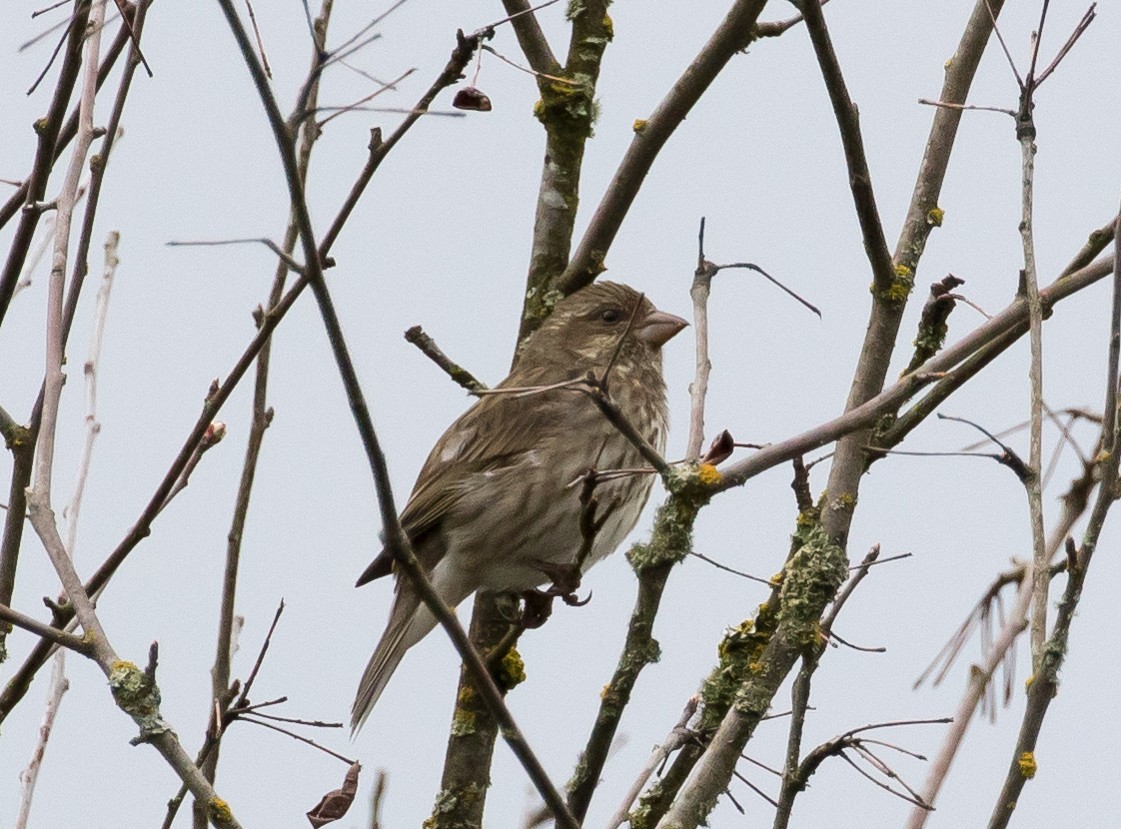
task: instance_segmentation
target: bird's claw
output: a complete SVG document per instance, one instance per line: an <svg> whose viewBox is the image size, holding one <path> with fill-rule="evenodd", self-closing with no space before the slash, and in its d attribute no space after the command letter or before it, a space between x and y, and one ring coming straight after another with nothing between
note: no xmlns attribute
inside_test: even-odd
<svg viewBox="0 0 1121 829"><path fill-rule="evenodd" d="M572 592L562 595L561 597L565 604L572 607L582 607L588 604L591 600L593 594L590 590L588 596L582 600L577 597L576 592Z"/></svg>
<svg viewBox="0 0 1121 829"><path fill-rule="evenodd" d="M574 595L581 585L582 573L578 563L561 565L539 565L539 569L552 581L548 588L536 592L555 597L561 597L569 604L568 597Z"/></svg>

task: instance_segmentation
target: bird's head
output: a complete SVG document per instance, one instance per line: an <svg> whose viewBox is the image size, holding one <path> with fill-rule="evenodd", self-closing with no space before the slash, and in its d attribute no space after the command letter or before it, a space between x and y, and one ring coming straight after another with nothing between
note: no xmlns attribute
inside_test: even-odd
<svg viewBox="0 0 1121 829"><path fill-rule="evenodd" d="M592 284L559 301L550 316L524 344L519 363L525 365L564 364L581 370L604 369L617 352L616 363L634 363L660 368L660 347L688 324L681 318L659 310L639 292L626 285L605 281Z"/></svg>

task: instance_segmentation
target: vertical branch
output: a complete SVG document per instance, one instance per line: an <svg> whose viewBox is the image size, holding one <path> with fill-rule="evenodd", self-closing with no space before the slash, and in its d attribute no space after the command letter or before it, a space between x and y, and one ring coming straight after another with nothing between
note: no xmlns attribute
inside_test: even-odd
<svg viewBox="0 0 1121 829"><path fill-rule="evenodd" d="M93 138L93 109L95 96L100 35L104 21L105 4L104 0L91 4L90 15L86 24L85 57L86 71L83 77L77 132L70 163L57 200L54 247L48 289L46 360L42 425L38 437L33 487L41 505L49 507L50 501L58 407L65 378L63 372L63 300L71 224L80 179Z"/></svg>
<svg viewBox="0 0 1121 829"><path fill-rule="evenodd" d="M19 810L13 829L26 829L30 817L31 807L40 769L42 764L62 697L69 688L69 682L65 675L65 649L60 649L56 655L48 689L47 701L42 721L39 728L38 741L33 755L28 765L20 774L21 788Z"/></svg>
<svg viewBox="0 0 1121 829"><path fill-rule="evenodd" d="M2 540L0 540L0 603L10 605L24 526L22 518L26 508L26 488L30 485L34 452L42 414L43 392L42 388L27 427L21 429L17 438L8 441L13 453L13 467L8 504L12 507L6 514ZM62 320L62 339L65 346L75 312L80 291L87 269L87 258L102 181L136 65L135 61L127 60L122 72L114 105L107 123L106 133L95 163L91 160L90 187L69 286ZM129 41L129 27L123 24L98 71L95 86L100 89L117 58ZM63 147L77 134L78 114L76 110L63 128L54 146L54 159L59 156ZM150 0L140 0L132 17L132 33L139 39ZM0 656L3 652L4 633L0 630Z"/></svg>
<svg viewBox="0 0 1121 829"><path fill-rule="evenodd" d="M440 792L430 816L424 823L425 829L458 829L483 826L487 787L491 784L490 773L499 726L481 695L473 692L457 694L440 784ZM497 650L509 643L510 615L516 612L516 601L504 605L502 597L486 594L476 605L471 617L469 635L475 645L499 643L491 647L489 662L499 680L499 689L505 694L524 677L524 667L512 643L504 654ZM474 689L475 683L467 666L462 665L458 687Z"/></svg>
<svg viewBox="0 0 1121 829"><path fill-rule="evenodd" d="M699 476L678 479L678 485L667 483L672 492L658 510L649 544L634 544L627 556L638 577L638 592L617 666L609 683L603 688L597 717L568 787L568 804L578 819L582 820L586 814L623 714L641 670L657 658L659 646L653 635L653 628L670 571L692 550L692 527L698 511L707 500Z"/></svg>
<svg viewBox="0 0 1121 829"><path fill-rule="evenodd" d="M690 410L690 426L685 455L687 459L699 459L704 438L704 413L711 363L709 358L708 335L708 302L712 279L718 271L712 264L705 259L704 250L705 220L702 216L698 237L698 260L690 292L694 310L695 354L695 377L689 388L691 401Z"/></svg>
<svg viewBox="0 0 1121 829"><path fill-rule="evenodd" d="M865 557L836 599L830 612L823 620L821 627L821 640L802 656L802 666L793 684L791 692L792 703L790 724L779 799L773 829L786 829L789 823L793 802L797 794L805 788L807 781L800 775L801 747L806 714L809 709L810 694L813 676L828 643L833 623L848 599L867 575L880 554L880 545L876 544Z"/></svg>
<svg viewBox="0 0 1121 829"><path fill-rule="evenodd" d="M602 57L613 34L612 21L606 12L611 0L595 0L570 6L571 33L564 68L559 66L533 14L521 14L512 21L516 36L531 65L537 72L569 78L573 83L561 83L542 76L537 80L541 97L534 110L545 130L546 140L532 239L531 255L518 338L518 344L548 316L557 297L556 281L568 262L580 193L580 178L586 143L592 134L596 112L595 95ZM499 726L492 712L481 706L474 713L474 739L466 740L451 736L444 766L444 792L471 792L470 799L459 798L461 809L481 816L489 777L490 759ZM482 623L476 628L473 621L472 641L477 649L488 652L500 646L514 648L518 637L508 638L500 623ZM475 594L471 619L492 620L498 618L498 599L488 593ZM470 672L462 672L456 700L477 698L479 691ZM503 0L508 14L524 12L530 7L522 0ZM456 814L446 814L441 820L457 820Z"/></svg>
<svg viewBox="0 0 1121 829"><path fill-rule="evenodd" d="M1045 716L1059 689L1058 674L1064 663L1070 630L1081 597L1086 576L1109 510L1115 504L1121 460L1118 455L1118 384L1121 365L1121 245L1114 239L1114 274L1108 350L1108 364L1100 445L1101 449L1095 460L1101 479L1098 494L1080 548L1076 549L1072 539L1067 542L1067 584L1061 597L1052 631L1042 650L1042 657L1032 676L1020 731L1006 777L989 822L989 829L1004 829L1009 823L1025 783L1034 772L1036 764L1034 753ZM1121 232L1121 212L1115 227Z"/></svg>
<svg viewBox="0 0 1121 829"><path fill-rule="evenodd" d="M80 511L91 462L94 443L100 431L100 423L97 418L97 400L98 372L110 297L116 270L119 263L117 252L119 233L111 231L104 246L105 257L103 274L95 302L95 318L88 356L83 368L86 381L86 395L87 409L85 419L86 437L79 463L74 493L66 510L67 522L67 532L66 547L72 556L76 546L77 530Z"/></svg>
<svg viewBox="0 0 1121 829"><path fill-rule="evenodd" d="M1017 137L1020 143L1022 160L1022 178L1021 182L1022 210L1020 226L1024 261L1022 276L1029 314L1030 370L1030 444L1028 465L1031 475L1025 483L1028 497L1033 551L1033 574L1030 635L1033 672L1040 668L1046 636L1046 623L1050 578L1044 538L1041 471L1042 467L1043 372L1042 359L1042 329L1043 313L1038 284L1034 248L1033 225L1033 204L1035 140L1036 131L1032 118L1034 80L1030 72L1025 86L1022 90L1020 111L1017 122Z"/></svg>
<svg viewBox="0 0 1121 829"><path fill-rule="evenodd" d="M612 23L606 12L611 0L592 0L570 6L571 31L569 48L562 74L572 83L560 83L541 76L537 82L541 96L534 113L545 128L546 143L533 232L530 265L527 275L524 308L518 339L519 343L548 316L556 299L556 281L567 265L579 202L581 168L587 141L592 135L596 113L595 93L603 54L613 35ZM530 21L517 18L516 30L520 40L526 41ZM533 49L535 39L522 43L532 48L538 63L543 59L540 48Z"/></svg>
<svg viewBox="0 0 1121 829"><path fill-rule="evenodd" d="M120 234L113 230L105 243L105 261L102 281L96 300L95 318L88 356L84 366L87 408L85 420L85 439L78 467L74 491L65 513L67 523L66 552L72 558L76 548L77 529L95 441L101 427L97 417L97 374L111 290L118 262L116 252ZM49 684L47 705L39 732L39 741L29 765L21 774L21 804L15 829L26 829L38 776L62 696L70 688L66 674L66 650L60 648L55 655Z"/></svg>

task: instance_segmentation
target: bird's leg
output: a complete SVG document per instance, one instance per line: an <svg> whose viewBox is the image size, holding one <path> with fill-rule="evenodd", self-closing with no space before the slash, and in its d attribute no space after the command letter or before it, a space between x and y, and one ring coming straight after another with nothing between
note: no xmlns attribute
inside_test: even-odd
<svg viewBox="0 0 1121 829"><path fill-rule="evenodd" d="M559 565L540 562L536 566L551 580L549 587L542 589L531 589L523 593L524 606L521 622L527 628L538 628L551 616L553 598L559 597L568 606L584 606L591 598L591 593L587 598L582 600L577 597L576 592L580 587L582 574L579 563L572 563Z"/></svg>
<svg viewBox="0 0 1121 829"><path fill-rule="evenodd" d="M540 626L551 612L551 599L558 596L569 606L584 606L591 600L591 592L586 599L580 599L575 595L581 584L582 574L586 562L592 551L594 540L607 518L618 505L618 498L612 501L602 515L597 515L599 502L594 493L599 480L599 472L592 466L581 476L582 482L580 497L581 511L580 515L581 545L573 562L559 565L539 561L537 566L552 582L545 590L533 590L524 594L526 601L526 615L532 611L539 614L542 609L543 600L548 600L549 606L538 622L536 615L531 618L538 624L526 626Z"/></svg>
<svg viewBox="0 0 1121 829"><path fill-rule="evenodd" d="M522 593L524 603L522 612L521 625L527 629L535 629L541 627L551 615L554 595L546 591L534 589Z"/></svg>

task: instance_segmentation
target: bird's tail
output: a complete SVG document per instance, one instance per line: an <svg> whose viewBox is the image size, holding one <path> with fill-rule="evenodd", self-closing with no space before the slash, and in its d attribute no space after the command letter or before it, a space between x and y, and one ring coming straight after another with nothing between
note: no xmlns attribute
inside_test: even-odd
<svg viewBox="0 0 1121 829"><path fill-rule="evenodd" d="M435 626L435 618L421 603L415 592L406 585L402 584L395 600L388 625L366 667L360 682L352 710L352 734L356 732L366 720L407 650L422 639Z"/></svg>

